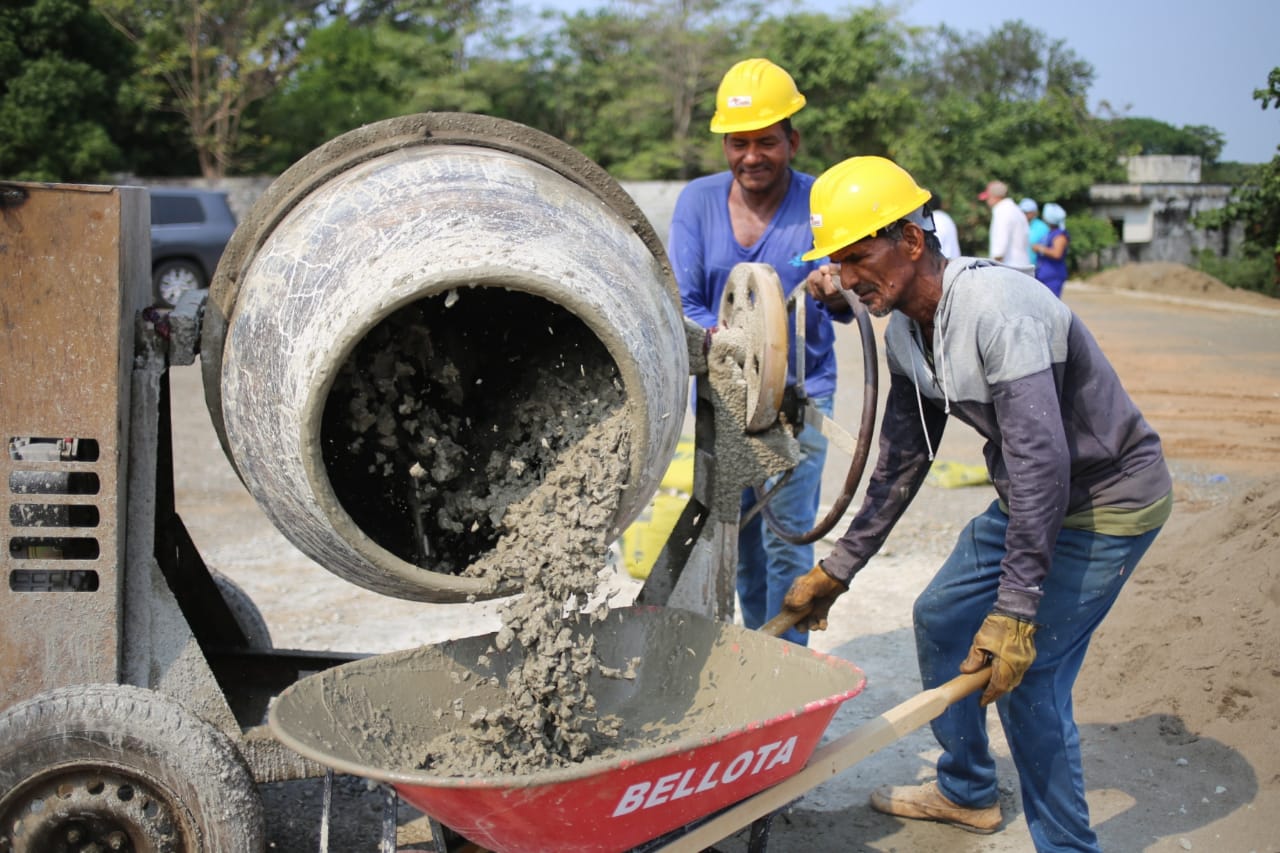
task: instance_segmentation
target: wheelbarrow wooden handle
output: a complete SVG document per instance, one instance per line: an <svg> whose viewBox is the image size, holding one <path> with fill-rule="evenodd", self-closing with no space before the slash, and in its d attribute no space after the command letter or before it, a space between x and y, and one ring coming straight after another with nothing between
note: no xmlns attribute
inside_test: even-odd
<svg viewBox="0 0 1280 853"><path fill-rule="evenodd" d="M811 607L804 610L792 610L784 609L760 628L761 632L777 637L792 627L811 612Z"/></svg>
<svg viewBox="0 0 1280 853"><path fill-rule="evenodd" d="M986 686L990 676L990 666L975 673L960 675L938 687L924 691L840 737L816 749L803 769L775 785L733 806L666 846L659 848L659 853L696 853L791 802L818 785L937 717L950 705Z"/></svg>

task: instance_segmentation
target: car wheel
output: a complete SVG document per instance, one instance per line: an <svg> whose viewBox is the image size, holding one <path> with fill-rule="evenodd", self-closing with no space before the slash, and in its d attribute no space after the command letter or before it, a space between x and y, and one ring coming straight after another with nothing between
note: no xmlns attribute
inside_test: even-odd
<svg viewBox="0 0 1280 853"><path fill-rule="evenodd" d="M203 272L196 264L188 260L168 260L155 267L153 275L154 296L157 304L167 307L174 307L182 294L188 291L205 287L206 283Z"/></svg>
<svg viewBox="0 0 1280 853"><path fill-rule="evenodd" d="M151 853L219 853L223 851L260 852L264 846L262 804L250 772L230 738L158 692L126 685L83 685L53 690L18 704L0 715L0 850L15 853L100 850L147 851Z"/></svg>

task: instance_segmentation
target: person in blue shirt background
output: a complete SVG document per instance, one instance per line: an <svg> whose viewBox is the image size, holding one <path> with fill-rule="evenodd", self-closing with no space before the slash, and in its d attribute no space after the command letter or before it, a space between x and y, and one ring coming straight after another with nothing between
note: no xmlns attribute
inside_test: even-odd
<svg viewBox="0 0 1280 853"><path fill-rule="evenodd" d="M1062 207L1055 203L1045 204L1043 216L1046 226L1046 232L1042 239L1033 243L1033 248L1038 257L1034 276L1060 298L1068 273L1067 252L1070 240L1069 232L1065 228L1066 213Z"/></svg>
<svg viewBox="0 0 1280 853"><path fill-rule="evenodd" d="M1025 197L1019 203L1019 207L1026 216L1028 223L1028 243L1030 247L1029 258L1030 264L1034 268L1039 258L1034 246L1044 241L1049 231L1049 225L1040 217L1038 204L1033 198Z"/></svg>
<svg viewBox="0 0 1280 853"><path fill-rule="evenodd" d="M823 261L804 262L800 256L812 246L809 218L809 192L815 177L790 167L801 140L790 118L806 104L789 73L767 59L755 58L736 63L722 78L710 130L720 134L729 170L690 181L676 201L667 250L679 286L684 314L708 330L716 327L721 297L730 271L740 262L767 263L775 268L788 297ZM778 614L792 581L813 566L813 545L791 545L772 532L758 513L739 531L737 589L745 626L754 630ZM806 300L804 368L806 396L831 416L837 372L833 319L848 323L853 312L841 298L826 304L801 291ZM817 513L827 442L816 429L805 427L798 436L802 454L800 463L768 505L786 531L803 532L812 529ZM796 356L793 330L787 382L794 384ZM746 489L741 500L744 514L755 505L754 490ZM794 642L807 643L807 635L791 629L782 636Z"/></svg>

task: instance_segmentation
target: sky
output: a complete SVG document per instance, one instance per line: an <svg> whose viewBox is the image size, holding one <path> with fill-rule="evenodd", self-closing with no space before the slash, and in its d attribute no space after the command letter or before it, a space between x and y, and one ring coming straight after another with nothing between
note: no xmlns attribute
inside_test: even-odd
<svg viewBox="0 0 1280 853"><path fill-rule="evenodd" d="M1103 100L1119 115L1153 118L1175 126L1207 125L1220 131L1227 141L1219 160L1252 163L1270 161L1280 144L1280 108L1263 109L1252 97L1254 89L1265 87L1270 70L1280 65L1280 3L1275 0L1078 0L1014 4L997 0L900 0L901 19L913 25L945 24L961 32L986 34L1006 20L1019 19L1053 39L1061 40L1096 70L1088 104L1096 113ZM533 0L533 4L568 11L603 8L608 0ZM799 8L836 14L860 4L800 0Z"/></svg>

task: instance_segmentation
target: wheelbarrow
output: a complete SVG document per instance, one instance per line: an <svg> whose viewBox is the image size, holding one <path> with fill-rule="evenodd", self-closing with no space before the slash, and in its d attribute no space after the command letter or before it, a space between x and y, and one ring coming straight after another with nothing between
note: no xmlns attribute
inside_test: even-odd
<svg viewBox="0 0 1280 853"><path fill-rule="evenodd" d="M354 661L297 681L272 704L268 722L277 739L297 752L335 770L385 783L418 809L471 842L498 853L608 853L631 850L699 850L772 813L815 786L940 714L948 705L984 686L989 671L965 676L917 696L817 750L820 739L839 706L862 691L866 677L853 663L772 637L793 624L784 615L758 632L672 608L634 607L615 610L604 620L581 628L594 636L602 666L623 670L634 662L634 678L590 676L600 715L615 715L623 721L616 745L579 764L527 774L478 777L443 776L418 768L426 744L442 733L466 728L470 710L502 702L502 676L519 663L519 649L495 652L490 634Z"/></svg>

